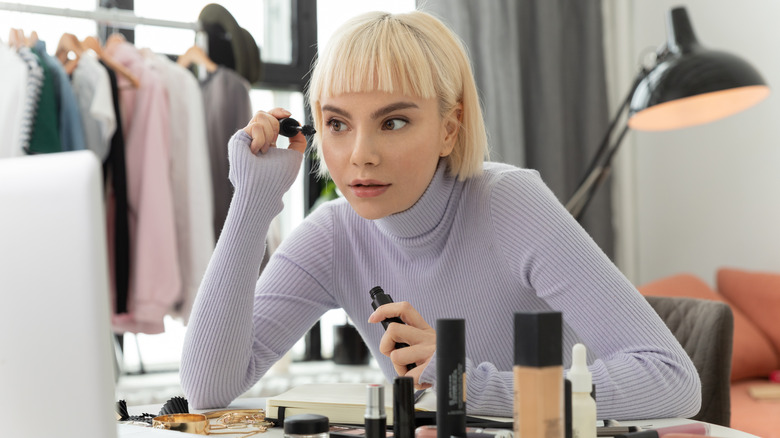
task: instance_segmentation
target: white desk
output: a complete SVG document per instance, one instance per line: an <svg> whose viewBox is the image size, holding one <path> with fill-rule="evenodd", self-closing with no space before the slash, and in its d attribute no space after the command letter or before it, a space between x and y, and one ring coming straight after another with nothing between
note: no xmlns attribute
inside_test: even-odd
<svg viewBox="0 0 780 438"><path fill-rule="evenodd" d="M148 427L129 425L119 425L118 432L119 438L142 438L167 437L200 436L179 432L153 429ZM620 424L638 426L642 428L656 428L679 425L692 422L693 420L675 418L671 419L664 419L621 421ZM760 438L745 432L716 425L710 424L710 436L722 438ZM265 409L265 398L238 398L227 409ZM128 407L130 415L139 415L143 413L158 413L162 405L148 405L150 406ZM265 433L254 435L260 438L283 438L283 431L279 428L272 428ZM239 438L240 434L223 436L227 437L234 436ZM204 411L193 410L193 413L199 413Z"/></svg>

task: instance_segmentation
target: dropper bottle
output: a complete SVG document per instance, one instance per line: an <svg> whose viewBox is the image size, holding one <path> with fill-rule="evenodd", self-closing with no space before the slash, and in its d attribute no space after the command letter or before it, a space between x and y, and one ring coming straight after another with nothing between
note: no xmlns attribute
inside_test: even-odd
<svg viewBox="0 0 780 438"><path fill-rule="evenodd" d="M572 434L573 438L596 438L596 403L591 395L592 387L592 376L587 366L587 355L586 348L583 344L579 343L573 346L572 353L572 364L570 369L567 374L567 378L571 381L572 391Z"/></svg>

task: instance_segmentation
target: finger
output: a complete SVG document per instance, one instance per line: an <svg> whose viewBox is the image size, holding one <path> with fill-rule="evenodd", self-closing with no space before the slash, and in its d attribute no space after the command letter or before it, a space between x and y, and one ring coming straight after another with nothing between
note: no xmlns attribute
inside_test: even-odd
<svg viewBox="0 0 780 438"><path fill-rule="evenodd" d="M410 303L404 301L404 302L389 303L378 307L369 318L368 322L373 323L382 321L388 318L396 317L400 317L403 322L413 327L416 327L422 329L430 329L431 327Z"/></svg>
<svg viewBox="0 0 780 438"><path fill-rule="evenodd" d="M250 127L250 135L252 139L250 146L252 153L257 154L265 146L267 142L266 138L265 131L263 122L255 122Z"/></svg>
<svg viewBox="0 0 780 438"><path fill-rule="evenodd" d="M261 128L262 128L264 141L260 148L260 153L266 153L271 147L275 147L275 143L278 135L278 122L274 120L269 122L260 124ZM276 130L272 125L276 122Z"/></svg>
<svg viewBox="0 0 780 438"><path fill-rule="evenodd" d="M302 133L298 133L297 135L291 138L289 144L288 149L294 150L303 154L307 146L307 139Z"/></svg>
<svg viewBox="0 0 780 438"><path fill-rule="evenodd" d="M307 144L307 139L303 134L299 133L293 137L289 138L289 144L288 149L294 150L303 154L305 151ZM271 110L270 109L269 114L273 115L277 120L290 117L292 114L288 111L282 108L275 108ZM278 135L279 127L277 123L276 128L276 134Z"/></svg>
<svg viewBox="0 0 780 438"><path fill-rule="evenodd" d="M263 118L266 113L263 111L257 111L250 120L247 124L244 130L247 134L252 135L251 129L253 125L257 123L261 120L263 119Z"/></svg>

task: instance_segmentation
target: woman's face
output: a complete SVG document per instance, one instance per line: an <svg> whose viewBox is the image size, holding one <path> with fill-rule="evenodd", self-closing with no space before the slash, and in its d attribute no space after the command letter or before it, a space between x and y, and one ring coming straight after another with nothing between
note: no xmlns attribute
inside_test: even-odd
<svg viewBox="0 0 780 438"><path fill-rule="evenodd" d="M359 215L367 219L377 219L409 209L423 194L431 180L440 157L446 156L451 152L457 136L459 122L455 111L445 118L440 117L437 99L424 99L401 94L376 92L350 93L321 99L323 122L321 150L330 175L341 192Z"/></svg>

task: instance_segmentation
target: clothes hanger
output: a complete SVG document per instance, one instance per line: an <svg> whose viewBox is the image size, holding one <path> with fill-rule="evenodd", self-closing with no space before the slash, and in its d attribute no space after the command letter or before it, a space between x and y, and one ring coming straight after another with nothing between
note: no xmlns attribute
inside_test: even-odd
<svg viewBox="0 0 780 438"><path fill-rule="evenodd" d="M39 40L38 35L36 31L31 31L30 36L25 38L26 44L28 47L33 48Z"/></svg>
<svg viewBox="0 0 780 438"><path fill-rule="evenodd" d="M26 38L23 31L20 29L14 28L9 29L9 38L8 45L18 51L20 49L26 46Z"/></svg>
<svg viewBox="0 0 780 438"><path fill-rule="evenodd" d="M218 65L211 60L202 48L196 45L193 45L182 55L177 58L177 63L183 67L188 68L193 64L203 67L207 72L212 73L218 69Z"/></svg>
<svg viewBox="0 0 780 438"><path fill-rule="evenodd" d="M140 84L140 80L125 66L117 62L112 58L105 54L98 40L93 36L87 36L81 43L85 49L90 49L96 53L99 59L103 61L107 66L117 73L118 73L128 79L134 88L139 88Z"/></svg>
<svg viewBox="0 0 780 438"><path fill-rule="evenodd" d="M73 34L65 33L60 38L55 55L63 65L65 70L68 75L72 74L78 64L78 61L84 50L79 40Z"/></svg>

